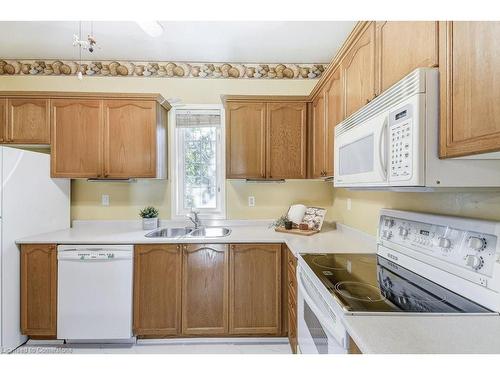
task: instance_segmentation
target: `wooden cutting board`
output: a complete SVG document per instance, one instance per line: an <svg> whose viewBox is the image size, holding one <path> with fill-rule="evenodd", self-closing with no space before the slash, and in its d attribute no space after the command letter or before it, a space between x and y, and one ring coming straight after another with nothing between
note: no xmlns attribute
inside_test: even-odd
<svg viewBox="0 0 500 375"><path fill-rule="evenodd" d="M317 230L308 230L292 229L288 230L283 227L276 227L275 230L276 232L292 234L307 236L310 236L319 233L319 231Z"/></svg>

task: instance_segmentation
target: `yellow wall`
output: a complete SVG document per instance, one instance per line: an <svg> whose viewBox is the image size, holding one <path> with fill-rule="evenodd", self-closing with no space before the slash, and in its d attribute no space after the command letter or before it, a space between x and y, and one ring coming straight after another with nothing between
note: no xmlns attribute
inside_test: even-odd
<svg viewBox="0 0 500 375"><path fill-rule="evenodd" d="M418 193L384 192L350 191L343 189L335 189L334 202L330 215L333 219L374 235L376 231L378 222L378 213L381 208L388 208L426 212L487 219L500 221L500 192L486 192ZM347 210L347 201L350 197L351 201L351 210Z"/></svg>
<svg viewBox="0 0 500 375"><path fill-rule="evenodd" d="M166 98L180 98L185 104L220 104L220 94L307 95L315 84L316 80L296 80L292 81L270 80L163 79L87 77L80 81L74 77L25 77L21 76L11 77L1 76L0 81L0 90L23 91L78 91L101 92L143 92L160 93ZM153 205L160 208L160 218L169 218L171 212L170 181L162 181L140 180L135 183L99 183L76 180L72 182L72 219L137 219L138 210L146 205ZM227 216L232 219L253 218L275 218L284 213L289 205L295 203L303 203L329 208L333 202L332 185L318 181L289 181L283 184L249 184L239 181L227 181ZM106 207L101 205L101 194L110 194L110 206ZM248 207L248 195L256 196L256 207Z"/></svg>

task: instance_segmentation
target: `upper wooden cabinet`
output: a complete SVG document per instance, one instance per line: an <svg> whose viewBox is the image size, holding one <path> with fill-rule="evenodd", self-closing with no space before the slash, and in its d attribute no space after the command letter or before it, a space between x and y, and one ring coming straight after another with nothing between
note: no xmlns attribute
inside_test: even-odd
<svg viewBox="0 0 500 375"><path fill-rule="evenodd" d="M156 177L157 119L156 102L152 101L107 100L103 101L104 118L104 178Z"/></svg>
<svg viewBox="0 0 500 375"><path fill-rule="evenodd" d="M499 151L500 145L500 80L500 22L440 22L439 30L440 102L440 157L444 158Z"/></svg>
<svg viewBox="0 0 500 375"><path fill-rule="evenodd" d="M7 141L7 99L1 98L0 99L0 143L8 142Z"/></svg>
<svg viewBox="0 0 500 375"><path fill-rule="evenodd" d="M229 333L235 335L281 335L281 244L235 244L231 245L230 262Z"/></svg>
<svg viewBox="0 0 500 375"><path fill-rule="evenodd" d="M271 179L301 179L306 178L306 143L307 121L306 103L269 103L267 106L267 134L266 161L267 177Z"/></svg>
<svg viewBox="0 0 500 375"><path fill-rule="evenodd" d="M343 103L344 116L347 117L359 109L370 101L376 96L375 87L375 22L370 22L360 36L351 47L343 59L340 66L341 70L341 76L344 84Z"/></svg>
<svg viewBox="0 0 500 375"><path fill-rule="evenodd" d="M265 156L266 148L266 103L233 102L226 105L226 178L266 178Z"/></svg>
<svg viewBox="0 0 500 375"><path fill-rule="evenodd" d="M309 177L314 178L328 177L333 176L333 164L334 130L336 125L343 120L342 97L342 82L340 78L340 70L336 69L322 87L312 102L311 106L310 147L310 151L308 155L310 162L310 170Z"/></svg>
<svg viewBox="0 0 500 375"><path fill-rule="evenodd" d="M325 177L326 137L325 102L325 98L323 90L313 101L311 105L310 147L311 153L309 153L311 163L310 164L310 177L314 178Z"/></svg>
<svg viewBox="0 0 500 375"><path fill-rule="evenodd" d="M84 100L80 99L56 99L51 101L52 142L51 159L51 175L55 178L63 177L72 178L103 178L102 147L103 143L102 139L103 133L102 101L93 99Z"/></svg>
<svg viewBox="0 0 500 375"><path fill-rule="evenodd" d="M306 178L307 106L307 97L288 97L223 96L226 110L226 177L238 179L299 179Z"/></svg>
<svg viewBox="0 0 500 375"><path fill-rule="evenodd" d="M7 119L6 140L8 143L21 144L50 144L50 128L49 105L49 99L29 98L9 98L7 101Z"/></svg>
<svg viewBox="0 0 500 375"><path fill-rule="evenodd" d="M378 59L377 60L377 93L381 93L418 67L434 67L438 65L438 22L432 21L385 21L381 22L376 22L376 42Z"/></svg>
<svg viewBox="0 0 500 375"><path fill-rule="evenodd" d="M21 245L21 333L32 337L43 336L56 337L57 331L57 258L56 245Z"/></svg>
<svg viewBox="0 0 500 375"><path fill-rule="evenodd" d="M166 109L155 100L128 99L73 98L69 99L51 99L52 145L52 177L114 179L141 178L166 178L166 162L167 120Z"/></svg>
<svg viewBox="0 0 500 375"><path fill-rule="evenodd" d="M182 335L223 335L228 333L228 269L229 255L225 244L190 244L183 246L183 276L182 299Z"/></svg>
<svg viewBox="0 0 500 375"><path fill-rule="evenodd" d="M136 245L134 252L134 275L133 330L135 335L142 336L178 336L181 331L181 275L182 245L172 244L156 244L152 245Z"/></svg>

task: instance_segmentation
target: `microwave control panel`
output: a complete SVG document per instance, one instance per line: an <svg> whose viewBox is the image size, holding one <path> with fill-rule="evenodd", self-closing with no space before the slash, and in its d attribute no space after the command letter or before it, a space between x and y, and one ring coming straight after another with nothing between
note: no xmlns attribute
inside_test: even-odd
<svg viewBox="0 0 500 375"><path fill-rule="evenodd" d="M390 155L389 168L389 178L392 180L408 180L412 178L413 163L412 156L413 133L412 124L412 109L411 105L406 105L390 113L389 116L389 151Z"/></svg>

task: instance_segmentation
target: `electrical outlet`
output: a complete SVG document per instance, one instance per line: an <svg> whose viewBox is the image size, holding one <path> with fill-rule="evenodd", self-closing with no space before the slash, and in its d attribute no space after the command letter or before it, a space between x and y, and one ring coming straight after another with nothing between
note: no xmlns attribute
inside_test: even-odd
<svg viewBox="0 0 500 375"><path fill-rule="evenodd" d="M347 201L347 210L348 210L350 211L352 207L352 203L351 198L348 198Z"/></svg>
<svg viewBox="0 0 500 375"><path fill-rule="evenodd" d="M250 207L254 207L255 205L255 197L253 196L248 196L248 206Z"/></svg>
<svg viewBox="0 0 500 375"><path fill-rule="evenodd" d="M102 206L109 206L110 202L110 198L109 195L107 195L103 194L101 197L101 202Z"/></svg>

